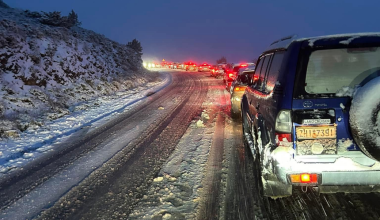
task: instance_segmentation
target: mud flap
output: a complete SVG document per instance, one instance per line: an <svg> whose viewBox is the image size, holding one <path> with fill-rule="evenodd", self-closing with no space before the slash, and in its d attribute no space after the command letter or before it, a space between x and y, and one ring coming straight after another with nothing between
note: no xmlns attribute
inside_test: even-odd
<svg viewBox="0 0 380 220"><path fill-rule="evenodd" d="M283 197L287 197L292 195L292 185L285 184L278 181L276 177L272 176L271 177L266 179L264 178L262 178L264 196L273 198L274 199Z"/></svg>

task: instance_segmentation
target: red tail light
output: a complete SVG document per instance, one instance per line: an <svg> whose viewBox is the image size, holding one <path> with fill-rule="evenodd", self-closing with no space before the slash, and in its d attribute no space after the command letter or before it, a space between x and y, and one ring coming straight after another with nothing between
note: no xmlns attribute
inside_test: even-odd
<svg viewBox="0 0 380 220"><path fill-rule="evenodd" d="M278 145L276 146L280 146L280 144L282 141L287 142L291 142L292 140L291 134L281 133L276 133L276 135L278 139L276 144Z"/></svg>
<svg viewBox="0 0 380 220"><path fill-rule="evenodd" d="M229 73L229 78L233 78L234 76L234 74L233 73Z"/></svg>
<svg viewBox="0 0 380 220"><path fill-rule="evenodd" d="M257 81L259 78L259 76L255 75L254 76L254 81Z"/></svg>
<svg viewBox="0 0 380 220"><path fill-rule="evenodd" d="M195 67L197 65L192 65Z"/></svg>
<svg viewBox="0 0 380 220"><path fill-rule="evenodd" d="M241 67L247 67L249 65L245 64L242 64Z"/></svg>

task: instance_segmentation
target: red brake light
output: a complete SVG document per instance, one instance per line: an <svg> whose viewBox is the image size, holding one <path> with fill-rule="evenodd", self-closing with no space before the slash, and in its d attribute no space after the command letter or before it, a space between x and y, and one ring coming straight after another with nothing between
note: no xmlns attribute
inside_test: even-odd
<svg viewBox="0 0 380 220"><path fill-rule="evenodd" d="M234 76L234 74L233 73L229 73L229 78L233 78Z"/></svg>
<svg viewBox="0 0 380 220"><path fill-rule="evenodd" d="M277 146L280 146L280 143L283 141L287 142L291 142L292 140L291 134L285 133L276 133L276 135L278 139L277 142L278 140L277 144L276 142Z"/></svg>
<svg viewBox="0 0 380 220"><path fill-rule="evenodd" d="M195 67L197 65L194 64L193 66Z"/></svg>
<svg viewBox="0 0 380 220"><path fill-rule="evenodd" d="M245 64L242 64L241 67L247 67L249 65Z"/></svg>
<svg viewBox="0 0 380 220"><path fill-rule="evenodd" d="M259 78L259 76L255 75L254 76L254 81L257 81Z"/></svg>

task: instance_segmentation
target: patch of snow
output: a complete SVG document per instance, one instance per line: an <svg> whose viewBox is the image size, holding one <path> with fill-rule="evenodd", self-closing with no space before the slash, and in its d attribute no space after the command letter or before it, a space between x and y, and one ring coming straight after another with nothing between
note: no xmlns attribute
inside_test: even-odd
<svg viewBox="0 0 380 220"><path fill-rule="evenodd" d="M309 45L311 47L315 46L314 45L314 42L319 39L310 39L309 42L308 46Z"/></svg>
<svg viewBox="0 0 380 220"><path fill-rule="evenodd" d="M344 111L345 107L343 103L340 103L340 106Z"/></svg>
<svg viewBox="0 0 380 220"><path fill-rule="evenodd" d="M313 47L314 46L314 42L318 40L329 39L331 39L343 37L351 37L351 38L355 37L372 36L380 36L380 33L378 32L369 32L365 33L352 33L342 34L330 35L320 36L305 38L299 38L294 41L299 41L308 40L309 42L309 46Z"/></svg>
<svg viewBox="0 0 380 220"><path fill-rule="evenodd" d="M196 126L199 128L205 127L203 121L199 119L196 123Z"/></svg>
<svg viewBox="0 0 380 220"><path fill-rule="evenodd" d="M335 95L338 97L345 97L343 96L353 97L354 95L357 90L357 88L353 88L346 86L344 87L343 87L337 91Z"/></svg>
<svg viewBox="0 0 380 220"><path fill-rule="evenodd" d="M201 118L203 122L207 122L210 118L208 114L207 113L203 111L201 115Z"/></svg>
<svg viewBox="0 0 380 220"><path fill-rule="evenodd" d="M353 145L353 141L349 139L342 139L338 140L338 153L343 153L348 151L347 148L351 147Z"/></svg>
<svg viewBox="0 0 380 220"><path fill-rule="evenodd" d="M348 45L349 45L352 40L359 38L359 36L355 36L355 37L350 38L346 40L338 42L341 44Z"/></svg>
<svg viewBox="0 0 380 220"><path fill-rule="evenodd" d="M153 182L159 182L163 181L163 177L158 177L154 179Z"/></svg>

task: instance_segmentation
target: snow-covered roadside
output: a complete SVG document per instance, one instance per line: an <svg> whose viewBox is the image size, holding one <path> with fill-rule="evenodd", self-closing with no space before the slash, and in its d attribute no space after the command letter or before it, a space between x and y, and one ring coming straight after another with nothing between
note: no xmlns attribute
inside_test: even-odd
<svg viewBox="0 0 380 220"><path fill-rule="evenodd" d="M33 160L47 152L54 150L53 145L67 140L77 131L85 127L91 130L104 123L114 116L133 107L137 103L147 97L149 93L158 91L170 84L171 78L169 74L161 74L162 81L152 82L140 87L122 92L118 92L114 95L110 96L104 96L85 102L79 104L70 108L70 114L52 121L46 121L42 127L31 127L21 134L20 137L13 139L4 139L0 141L0 176L5 175L8 171L24 165L29 161Z"/></svg>
<svg viewBox="0 0 380 220"><path fill-rule="evenodd" d="M209 114L213 115L217 112L215 108L221 95L225 91L218 89L210 89L207 94L207 98L202 107L204 110L199 120L194 120L191 124L183 137L182 137L175 150L154 180L151 187L131 214L128 219L195 219L199 206L204 188L202 184L202 179L204 178L211 145L215 130L216 121L216 117L210 117Z"/></svg>

